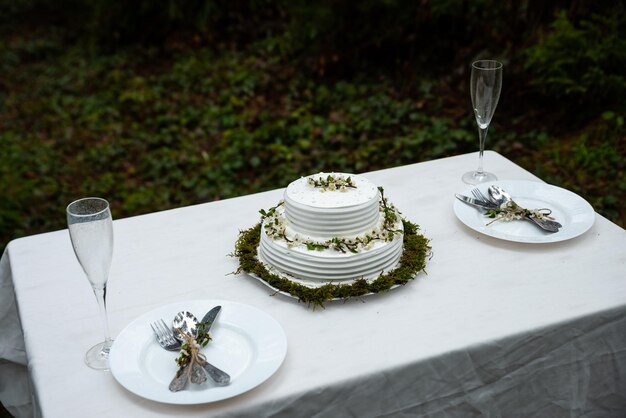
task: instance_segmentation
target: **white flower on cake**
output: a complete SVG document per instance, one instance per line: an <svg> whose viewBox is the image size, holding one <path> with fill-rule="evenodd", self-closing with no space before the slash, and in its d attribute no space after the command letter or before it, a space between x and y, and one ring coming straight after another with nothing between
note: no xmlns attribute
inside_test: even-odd
<svg viewBox="0 0 626 418"><path fill-rule="evenodd" d="M315 188L320 188L322 192L327 190L334 191L339 190L342 192L348 191L348 188L355 188L357 187L353 182L351 177L346 177L339 175L330 174L326 177L320 176L317 178L314 176L309 177L307 181L308 184Z"/></svg>

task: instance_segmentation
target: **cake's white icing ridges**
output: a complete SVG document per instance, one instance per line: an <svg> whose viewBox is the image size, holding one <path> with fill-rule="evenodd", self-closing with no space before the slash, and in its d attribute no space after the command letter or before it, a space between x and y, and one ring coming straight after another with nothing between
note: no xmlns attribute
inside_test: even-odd
<svg viewBox="0 0 626 418"><path fill-rule="evenodd" d="M324 172L316 175L302 178L290 184L287 188L284 195L285 207L285 216L290 225L296 232L328 238L354 235L372 228L379 222L379 192L375 185L362 177L342 173L338 174L347 177L351 177L356 185L356 189L349 189L345 191L324 191L315 188L307 183L309 177L325 176Z"/></svg>
<svg viewBox="0 0 626 418"><path fill-rule="evenodd" d="M371 279L395 267L400 257L402 249L402 236L398 235L393 241L381 242L380 247L374 250L357 254L348 254L344 257L329 256L328 250L319 253L311 251L307 254L276 245L276 241L262 233L258 254L261 261L279 271L295 277L309 280L328 281L364 279Z"/></svg>
<svg viewBox="0 0 626 418"><path fill-rule="evenodd" d="M393 227L385 226L385 217L378 188L363 177L342 173L334 176L350 177L356 189L349 188L344 191L336 190L322 190L307 183L309 178L325 177L324 173L298 179L287 187L284 197L284 205L279 205L271 215L265 218L262 226L258 257L271 271L306 281L320 282L337 281L343 283L361 279L371 280L396 267L401 255L403 246L403 223L398 219ZM307 249L307 242L312 248L327 246L331 247L320 251ZM387 230L400 231L387 241ZM349 251L347 245L351 245L355 253ZM346 253L332 247L342 248ZM330 239L339 238L339 243Z"/></svg>
<svg viewBox="0 0 626 418"><path fill-rule="evenodd" d="M285 209L282 205L277 207L274 215L263 222L263 229L267 234L266 226L267 222L280 224L279 229L283 229L284 235L288 241L293 241L299 243L308 242L323 243L333 238L340 238L348 240L353 240L359 237L364 238L366 234L374 237L383 235L385 220L379 205L376 213L369 219L364 219L361 225L355 224L352 231L339 229L335 226L329 226L321 227L313 226L311 231L295 227L293 223L287 220L285 214ZM277 245L282 246L292 246L295 244L288 244L281 233L272 232L268 234L271 238L278 239ZM402 230L402 223L399 221L393 229ZM307 248L302 248L298 251L308 252Z"/></svg>
<svg viewBox="0 0 626 418"><path fill-rule="evenodd" d="M315 219L304 221L293 217L289 219L289 225L294 232L310 236L314 236L325 239L336 237L347 237L357 235L365 231L370 231L376 227L380 220L379 207L375 207L376 211L360 218L353 219L348 222L342 221L333 221L326 222Z"/></svg>

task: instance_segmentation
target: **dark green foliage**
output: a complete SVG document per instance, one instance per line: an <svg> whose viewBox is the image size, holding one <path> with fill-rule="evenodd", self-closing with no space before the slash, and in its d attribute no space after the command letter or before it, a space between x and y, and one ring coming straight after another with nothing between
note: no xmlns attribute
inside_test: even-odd
<svg viewBox="0 0 626 418"><path fill-rule="evenodd" d="M0 23L13 23L21 19L34 24L39 23L41 18L45 19L45 23L63 26L71 37L86 41L93 47L104 50L110 50L115 47L134 45L151 46L160 48L172 43L189 42L196 44L212 44L220 42L248 42L274 34L284 26L281 19L282 9L281 2L274 0L140 0L134 1L112 0L0 0Z"/></svg>
<svg viewBox="0 0 626 418"><path fill-rule="evenodd" d="M55 55L26 65L23 59L39 41L17 39L13 45L0 50L0 54L15 54L15 60L5 60L8 89L0 91L3 104L0 135L3 148L0 183L8 198L0 201L0 224L5 240L25 234L64 226L63 209L68 202L82 195L101 195L110 198L116 218L283 186L292 179L321 170L359 172L450 154L458 142L475 145L474 132L456 128L453 118L430 118L423 109L434 111L441 105L437 100L425 96L417 107L411 99L401 97L390 84L347 83L317 84L305 77L290 73L261 49L246 56L231 50L218 54L204 48L185 52L146 73L155 59L152 51L132 50L96 58L83 57L81 48L55 49Z"/></svg>
<svg viewBox="0 0 626 418"><path fill-rule="evenodd" d="M531 76L530 84L548 100L555 105L568 112L576 111L584 117L597 116L598 109L602 110L619 108L625 111L626 80L626 8L616 7L613 14L604 16L595 14L580 20L577 25L571 21L565 12L559 13L549 32L540 37L538 44L527 49L525 68Z"/></svg>
<svg viewBox="0 0 626 418"><path fill-rule="evenodd" d="M169 41L179 41L183 39L193 39L197 43L210 43L228 41L248 41L266 36L280 23L273 24L277 18L277 2L268 0L254 0L250 1L236 0L225 1L209 0L147 0L135 1L113 0L98 0L91 3L92 26L89 31L96 37L98 44L106 46L134 43L153 45L161 45Z"/></svg>
<svg viewBox="0 0 626 418"><path fill-rule="evenodd" d="M3 245L13 238L65 227L65 205L79 196L100 195L111 200L114 217L118 218L286 186L292 179L321 171L363 172L477 150L477 133L469 106L468 67L473 57L488 54L505 59L504 90L486 144L548 181L586 196L599 212L624 226L624 116L624 7L622 1L443 1L287 2L265 0L221 3L216 11L214 2L89 2L74 0L0 0L0 190L0 241ZM94 45L109 46L107 54Z"/></svg>
<svg viewBox="0 0 626 418"><path fill-rule="evenodd" d="M522 163L547 182L563 186L585 197L598 212L622 226L626 225L626 213L623 203L626 192L626 128L624 121L626 114L607 111L600 117L591 122L584 130L561 140L548 137L538 139L537 150L523 159Z"/></svg>
<svg viewBox="0 0 626 418"><path fill-rule="evenodd" d="M300 52L300 58L307 63L306 69L313 69L323 76L351 74L355 71L401 75L405 85L417 85L424 76L443 75L449 77L453 75L451 69L468 63L479 57L496 57L507 62L517 60L517 50L526 45L538 29L551 21L558 10L568 9L576 16L588 14L588 9L610 11L616 2L586 0L582 1L450 0L366 0L357 2L346 0L324 0L320 1L292 0L283 5L290 18L288 29L290 52Z"/></svg>

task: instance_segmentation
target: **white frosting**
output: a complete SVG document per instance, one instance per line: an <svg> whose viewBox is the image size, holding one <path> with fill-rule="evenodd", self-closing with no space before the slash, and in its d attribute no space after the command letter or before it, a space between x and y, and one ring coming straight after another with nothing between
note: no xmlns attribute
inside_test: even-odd
<svg viewBox="0 0 626 418"><path fill-rule="evenodd" d="M343 173L331 173L336 179L339 175L345 178L350 177L356 188L348 188L344 191L336 190L323 190L308 184L308 178L326 178L327 173L320 173L315 175L302 178L291 183L285 192L283 204L276 209L277 216L284 222L286 236L289 241L268 236L265 226L269 219L263 224L258 254L259 259L269 267L271 271L294 278L313 281L326 282L330 280L348 283L358 279L373 279L396 267L402 252L403 234L395 234L391 241L377 240L372 241L365 247L360 247L357 253L336 251L335 249L309 250L303 245L293 245L297 241L305 241L322 243L334 237L339 237L348 239L368 234L381 228L384 221L380 208L380 195L377 187L366 179L355 175ZM404 228L402 223L399 219L393 229L400 231Z"/></svg>
<svg viewBox="0 0 626 418"><path fill-rule="evenodd" d="M328 173L320 173L310 176L301 178L291 183L287 188L284 195L285 209L285 215L293 229L305 234L328 238L354 235L372 228L379 220L379 192L376 186L365 178L345 173L329 173L334 177L350 178L356 187L333 191L314 187L307 182L309 178L326 178Z"/></svg>
<svg viewBox="0 0 626 418"><path fill-rule="evenodd" d="M301 178L289 184L285 192L285 199L290 201L307 207L319 209L333 209L338 210L358 206L376 200L379 194L376 186L368 180L362 177L356 175L345 173L324 173L320 173ZM344 191L336 190L334 191L328 190L308 184L308 179L326 179L329 175L335 178L350 178L356 187L352 188L348 187Z"/></svg>
<svg viewBox="0 0 626 418"><path fill-rule="evenodd" d="M402 251L402 236L397 234L392 241L377 241L370 250L355 254L350 252L344 253L330 249L319 251L309 251L300 247L289 248L283 240L274 240L262 232L258 255L260 260L282 273L302 279L321 281L352 281L356 279L372 279L396 267Z"/></svg>

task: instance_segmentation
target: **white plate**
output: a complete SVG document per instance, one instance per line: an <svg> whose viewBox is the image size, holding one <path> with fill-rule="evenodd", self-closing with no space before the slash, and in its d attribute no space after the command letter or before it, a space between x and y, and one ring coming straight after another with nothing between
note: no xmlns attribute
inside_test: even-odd
<svg viewBox="0 0 626 418"><path fill-rule="evenodd" d="M550 233L542 230L530 222L520 220L510 221L497 221L487 226L493 219L486 217L481 211L462 202L455 198L453 207L455 214L459 220L472 229L480 233L497 238L510 241L528 243L549 243L563 241L579 236L585 232L593 225L595 218L595 213L591 205L581 197L571 191L544 183L525 181L496 181L468 187L462 194L473 198L471 190L476 187L488 196L487 190L490 185L497 185L507 191L518 204L529 209L548 208L552 210L552 216L563 225L557 233Z"/></svg>
<svg viewBox="0 0 626 418"><path fill-rule="evenodd" d="M172 404L198 404L212 402L236 396L250 390L264 382L278 370L286 355L287 341L284 331L278 322L266 313L248 305L222 300L197 300L179 302L156 309L141 316L128 325L115 339L110 354L110 370L117 381L128 390L142 397L155 401ZM212 339L202 351L211 363L228 373L231 377L230 385L221 387L215 386L209 378L203 385L189 383L185 390L177 392L170 392L168 387L177 370L175 359L179 353L164 350L157 343L149 324L162 318L168 323L179 311L188 310L201 319L212 307L221 305L222 309L210 331Z"/></svg>

